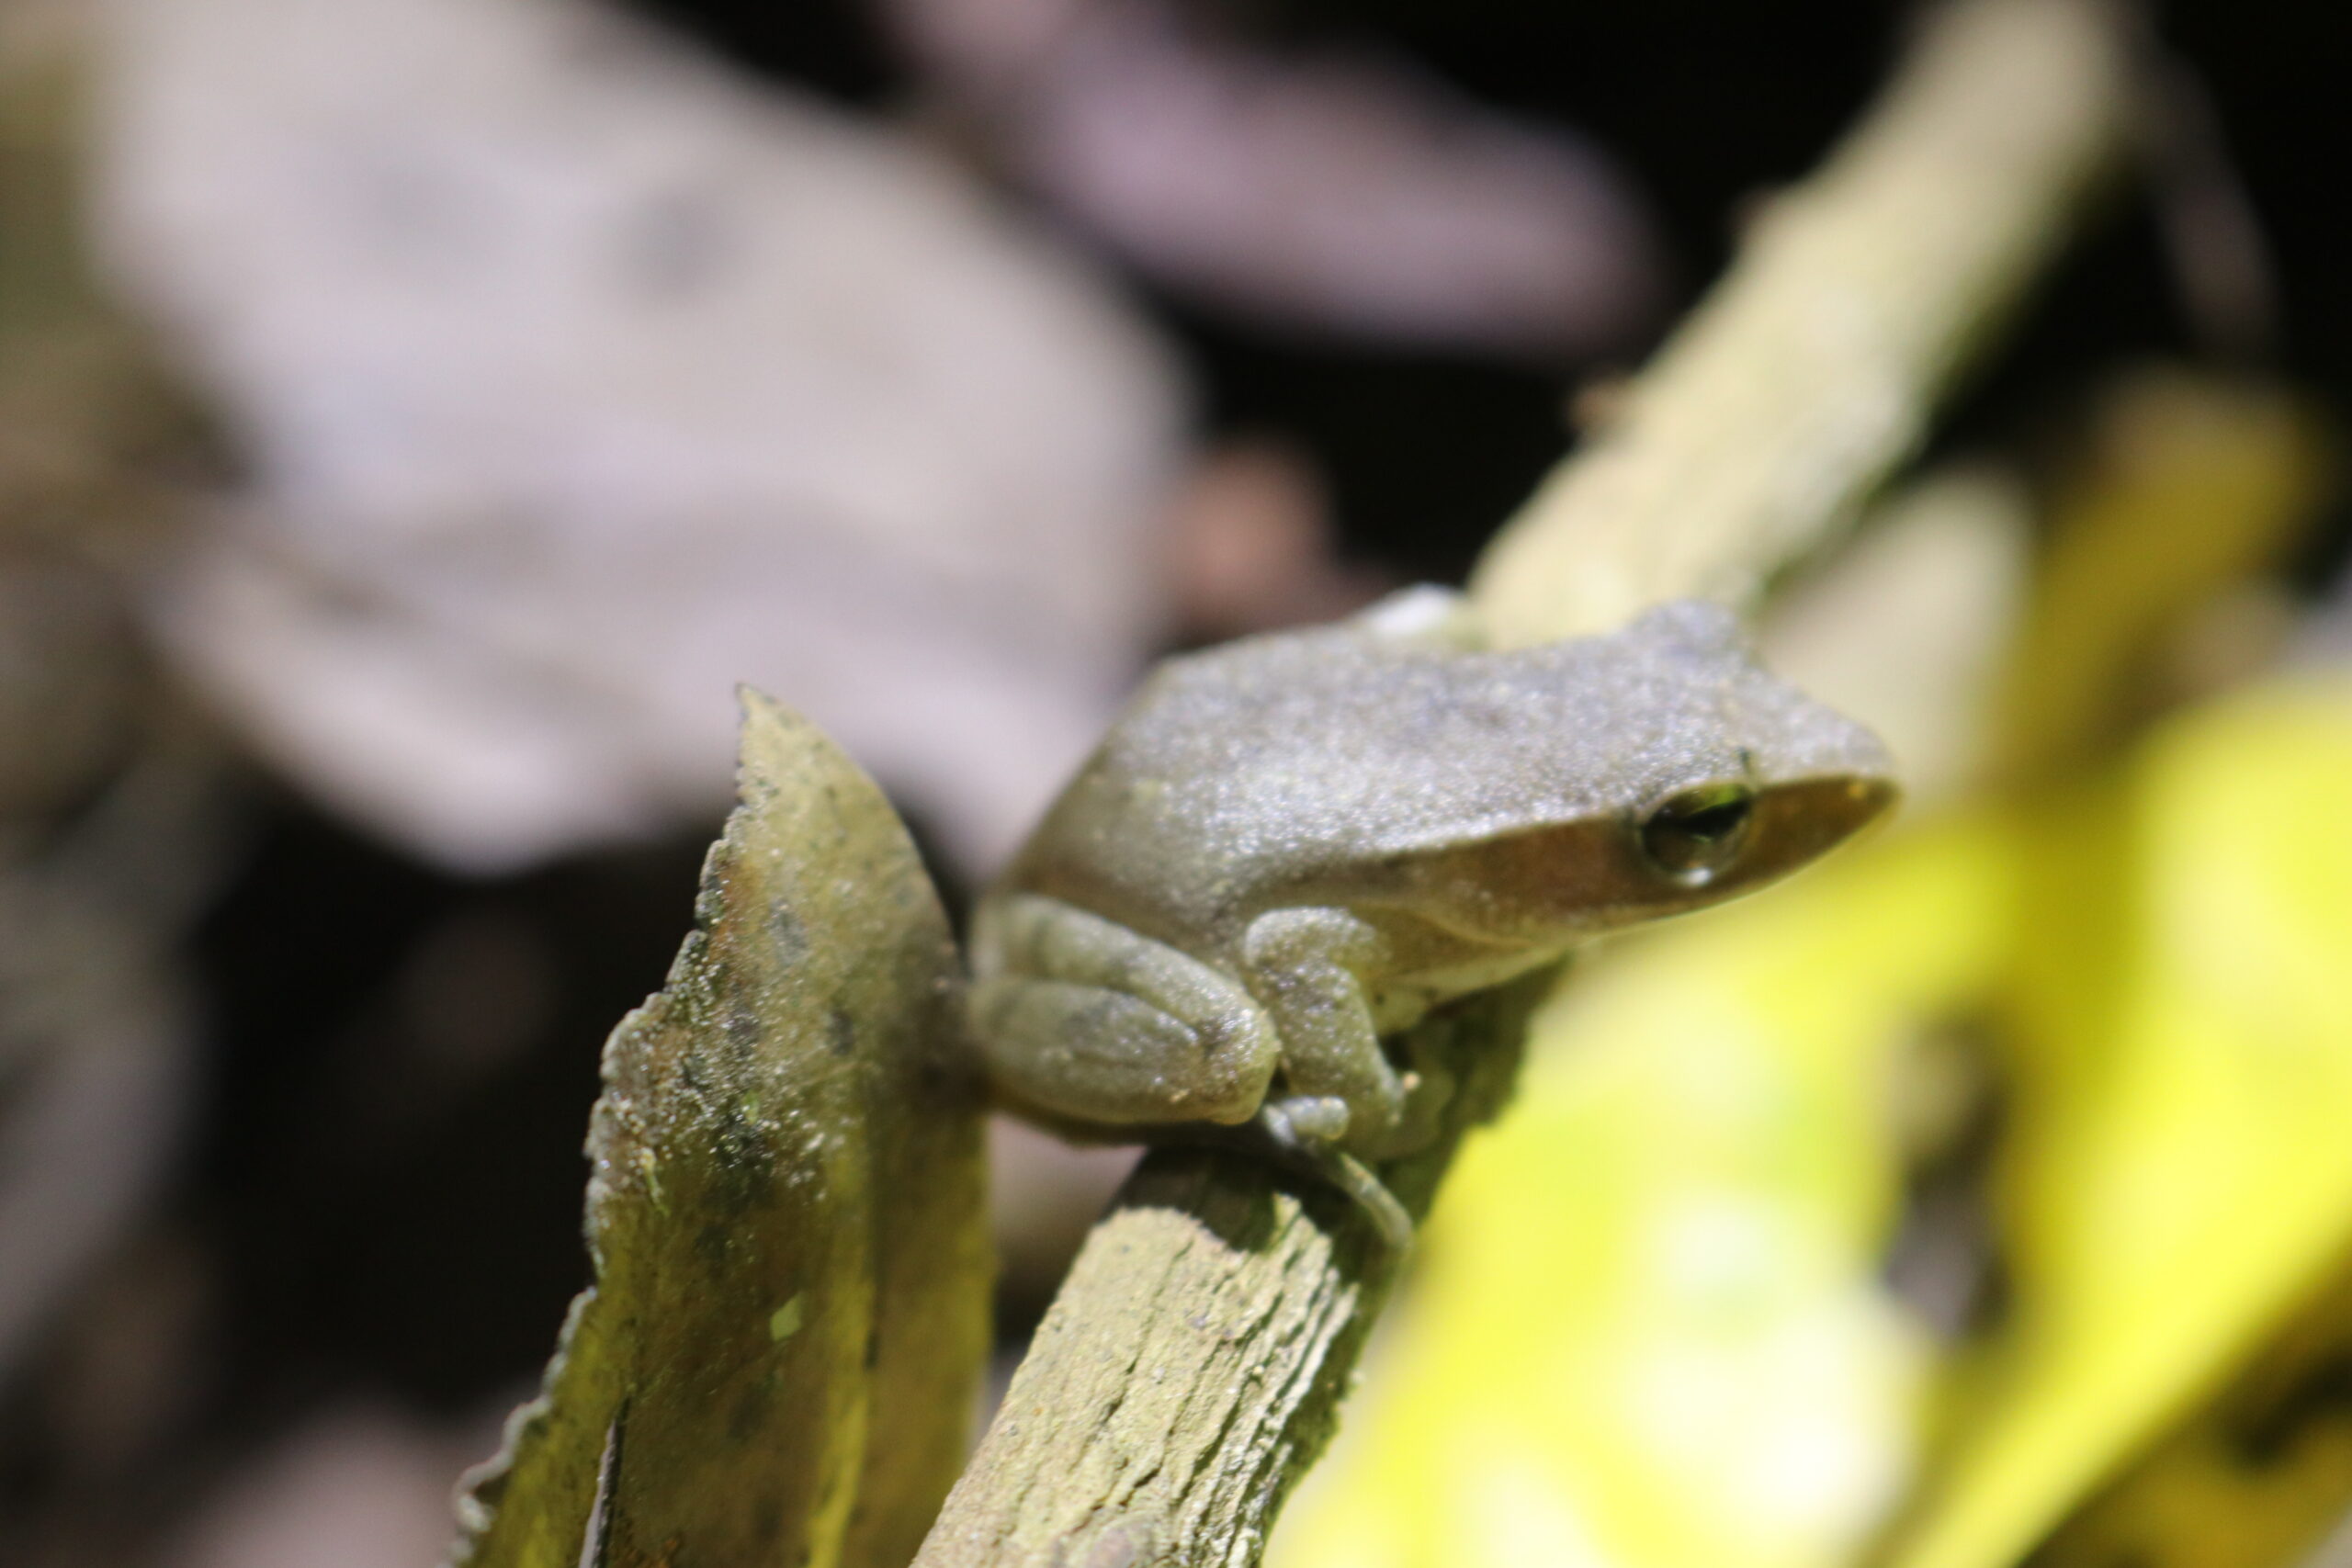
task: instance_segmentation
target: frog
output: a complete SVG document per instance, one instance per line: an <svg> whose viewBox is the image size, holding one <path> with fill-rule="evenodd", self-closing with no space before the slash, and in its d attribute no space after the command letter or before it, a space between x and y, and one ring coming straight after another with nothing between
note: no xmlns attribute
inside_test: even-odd
<svg viewBox="0 0 2352 1568"><path fill-rule="evenodd" d="M1245 638L1164 661L1145 682L972 912L968 1030L1000 1103L1035 1121L1090 1137L1152 1143L1172 1130L1251 1128L1263 1144L1309 1163L1366 1205L1386 1240L1402 1247L1410 1224L1372 1169L1434 1139L1450 1081L1428 1064L1393 1061L1387 1047L1436 1009L1557 963L1580 943L1746 894L1812 862L1883 814L1898 794L1888 752L1871 731L1765 671L1728 608L1691 599L1657 605L1614 631L1521 648L1487 649L1459 596L1427 588L1400 595L1348 622Z"/></svg>

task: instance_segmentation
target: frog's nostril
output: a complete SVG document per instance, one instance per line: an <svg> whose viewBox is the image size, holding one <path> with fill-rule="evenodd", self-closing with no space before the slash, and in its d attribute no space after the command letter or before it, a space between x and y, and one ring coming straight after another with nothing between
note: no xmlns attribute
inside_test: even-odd
<svg viewBox="0 0 2352 1568"><path fill-rule="evenodd" d="M1849 781L1845 791L1851 812L1849 830L1860 828L1878 817L1893 806L1899 796L1900 791L1891 781L1883 778L1859 779Z"/></svg>

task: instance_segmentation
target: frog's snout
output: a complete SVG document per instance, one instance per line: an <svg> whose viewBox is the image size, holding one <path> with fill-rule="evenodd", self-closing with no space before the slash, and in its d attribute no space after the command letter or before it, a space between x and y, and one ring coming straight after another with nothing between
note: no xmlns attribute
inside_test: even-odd
<svg viewBox="0 0 2352 1568"><path fill-rule="evenodd" d="M1757 879L1780 875L1820 855L1886 814L1899 799L1899 787L1883 776L1846 776L1790 781L1763 790L1755 804L1756 826L1753 842L1766 852L1745 869Z"/></svg>

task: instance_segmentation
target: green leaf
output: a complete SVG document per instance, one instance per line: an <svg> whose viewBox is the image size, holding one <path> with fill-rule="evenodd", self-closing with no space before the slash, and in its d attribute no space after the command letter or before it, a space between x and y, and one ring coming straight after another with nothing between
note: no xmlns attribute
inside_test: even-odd
<svg viewBox="0 0 2352 1568"><path fill-rule="evenodd" d="M514 1413L502 1454L471 1477L455 1562L481 1568L565 1568L684 1562L893 1568L909 1561L960 1464L986 1340L989 1279L978 1096L958 1048L959 984L946 922L904 829L876 788L815 729L763 697L745 692L740 805L707 862L696 920L662 990L620 1023L605 1049L605 1091L591 1119L586 1226L595 1280L574 1303L539 1398Z"/></svg>

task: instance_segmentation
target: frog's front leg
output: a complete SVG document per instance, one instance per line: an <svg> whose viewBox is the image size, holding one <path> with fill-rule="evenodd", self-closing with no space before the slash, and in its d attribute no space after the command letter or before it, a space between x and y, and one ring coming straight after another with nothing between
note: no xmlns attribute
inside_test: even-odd
<svg viewBox="0 0 2352 1568"><path fill-rule="evenodd" d="M977 976L970 1006L974 1032L993 1080L1012 1097L1044 1111L1086 1122L1117 1124L1247 1121L1259 1110L1280 1057L1274 1029L1265 1011L1234 978L1177 949L1054 897L1014 893L985 902L976 916L973 942Z"/></svg>
<svg viewBox="0 0 2352 1568"><path fill-rule="evenodd" d="M1408 1109L1415 1084L1395 1069L1380 1044L1367 983L1385 970L1390 956L1386 939L1371 924L1340 908L1304 908L1271 911L1253 919L1244 937L1244 955L1251 990L1271 1016L1279 1037L1286 1092L1277 1107L1298 1134L1338 1142L1363 1158L1380 1159L1408 1152L1429 1142L1432 1096Z"/></svg>

